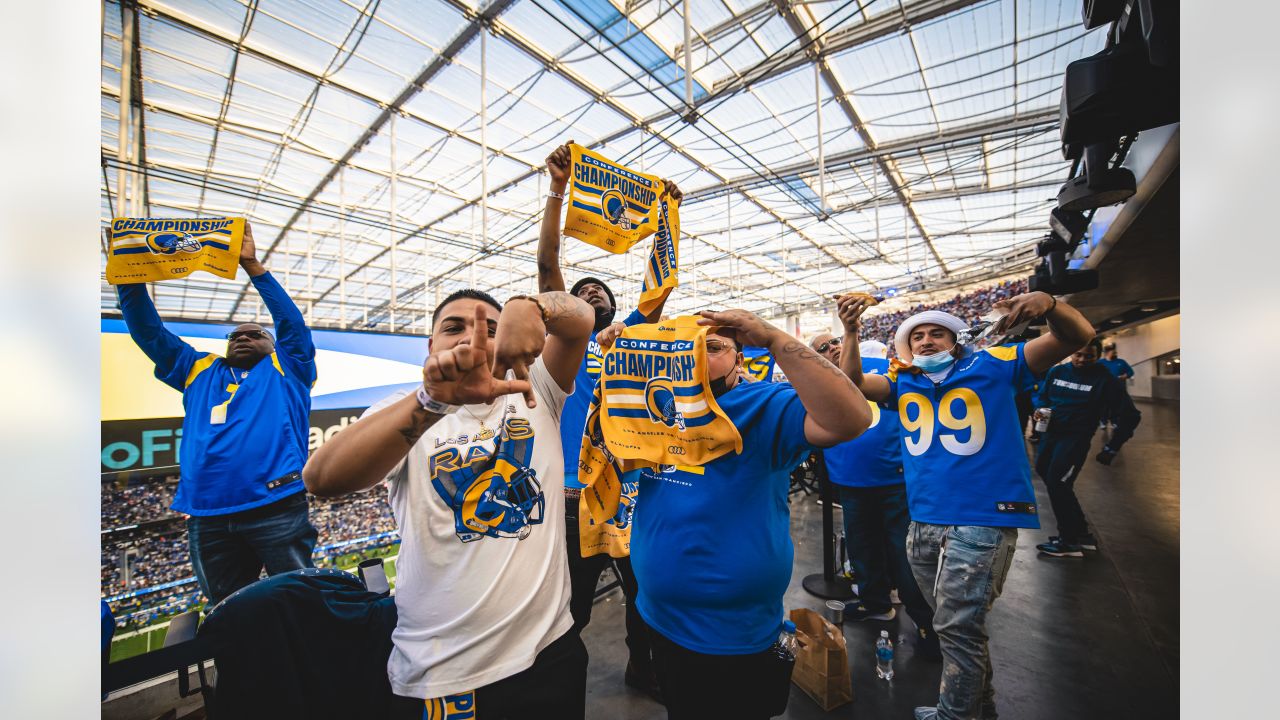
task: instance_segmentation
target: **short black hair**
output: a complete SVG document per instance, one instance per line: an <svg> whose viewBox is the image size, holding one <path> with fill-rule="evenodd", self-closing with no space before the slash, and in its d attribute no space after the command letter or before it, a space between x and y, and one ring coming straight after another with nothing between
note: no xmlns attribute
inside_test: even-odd
<svg viewBox="0 0 1280 720"><path fill-rule="evenodd" d="M1103 341L1096 337L1088 343L1087 347L1093 347L1099 358L1103 353ZM1114 345L1109 346L1114 350Z"/></svg>
<svg viewBox="0 0 1280 720"><path fill-rule="evenodd" d="M502 307L490 294L482 291L470 288L463 288L452 293L437 305L432 314L432 319L431 323L433 329L437 317L442 309L449 304L460 299L472 299L486 302L501 313Z"/></svg>

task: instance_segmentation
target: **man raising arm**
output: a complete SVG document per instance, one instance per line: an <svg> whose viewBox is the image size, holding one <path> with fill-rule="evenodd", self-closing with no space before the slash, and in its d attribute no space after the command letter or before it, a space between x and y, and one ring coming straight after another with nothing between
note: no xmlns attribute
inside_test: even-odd
<svg viewBox="0 0 1280 720"><path fill-rule="evenodd" d="M583 277L576 282L570 292L590 304L595 314L594 326L577 372L574 389L564 405L561 428L565 481L566 543L573 598L570 606L578 632L589 624L597 585L601 574L611 561L606 553L583 558L580 549L578 510L582 484L578 480L578 462L588 409L601 368L602 354L596 335L610 325L617 311L613 291L599 278ZM565 285L561 270L561 213L572 171L570 141L553 151L547 158L550 187L541 224L537 254L539 288L543 291L564 291ZM636 584L629 557L614 559L626 600L626 639L629 655L623 681L661 701L651 667L648 632L635 608ZM665 303L665 299L646 316L635 310L620 324L626 327L660 319ZM675 183L664 180L664 192L677 201L683 196Z"/></svg>
<svg viewBox="0 0 1280 720"><path fill-rule="evenodd" d="M246 221L239 261L273 318L279 339L256 323L243 323L227 334L226 357L199 352L164 327L144 284L117 285L121 310L132 338L155 365L155 376L183 394L183 440L179 454L180 480L172 509L187 515L188 544L194 572L211 607L238 589L257 580L264 567L269 575L312 566L311 556L318 533L308 520L308 507L300 474L307 457L311 387L316 380L315 347L303 317L289 296L258 259L251 226Z"/></svg>

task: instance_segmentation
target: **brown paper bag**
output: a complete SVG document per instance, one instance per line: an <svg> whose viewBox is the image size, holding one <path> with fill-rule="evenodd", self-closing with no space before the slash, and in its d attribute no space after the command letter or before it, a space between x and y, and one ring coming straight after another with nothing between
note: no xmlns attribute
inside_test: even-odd
<svg viewBox="0 0 1280 720"><path fill-rule="evenodd" d="M794 683L807 693L826 712L853 700L851 678L846 643L842 630L828 621L815 611L808 609L793 609L790 613L790 619L796 624L799 649L792 678Z"/></svg>

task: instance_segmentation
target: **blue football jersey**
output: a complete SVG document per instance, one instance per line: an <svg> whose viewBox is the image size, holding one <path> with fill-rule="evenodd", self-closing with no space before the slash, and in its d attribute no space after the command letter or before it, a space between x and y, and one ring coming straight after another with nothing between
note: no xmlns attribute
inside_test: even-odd
<svg viewBox="0 0 1280 720"><path fill-rule="evenodd" d="M1015 401L1016 394L1030 390L1038 379L1025 363L1023 344L990 347L955 361L947 375L936 385L926 374L891 369L887 375L902 424L902 451L911 517L916 521L933 524L1039 528L1035 495Z"/></svg>

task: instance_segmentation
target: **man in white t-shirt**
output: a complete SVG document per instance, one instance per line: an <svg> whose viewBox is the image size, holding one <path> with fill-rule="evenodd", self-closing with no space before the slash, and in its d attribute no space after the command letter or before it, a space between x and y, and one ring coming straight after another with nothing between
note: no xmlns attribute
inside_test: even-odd
<svg viewBox="0 0 1280 720"><path fill-rule="evenodd" d="M586 302L560 291L511 298L504 309L486 293L467 289L451 295L435 310L423 385L416 394L399 393L380 402L313 455L302 474L310 492L330 497L366 489L385 479L401 536L396 582L397 621L388 668L395 717L422 718L425 710L448 712L472 709L481 720L524 717L582 718L585 710L586 650L572 629L563 521L563 460L559 433L560 414L593 327L594 313Z"/></svg>

